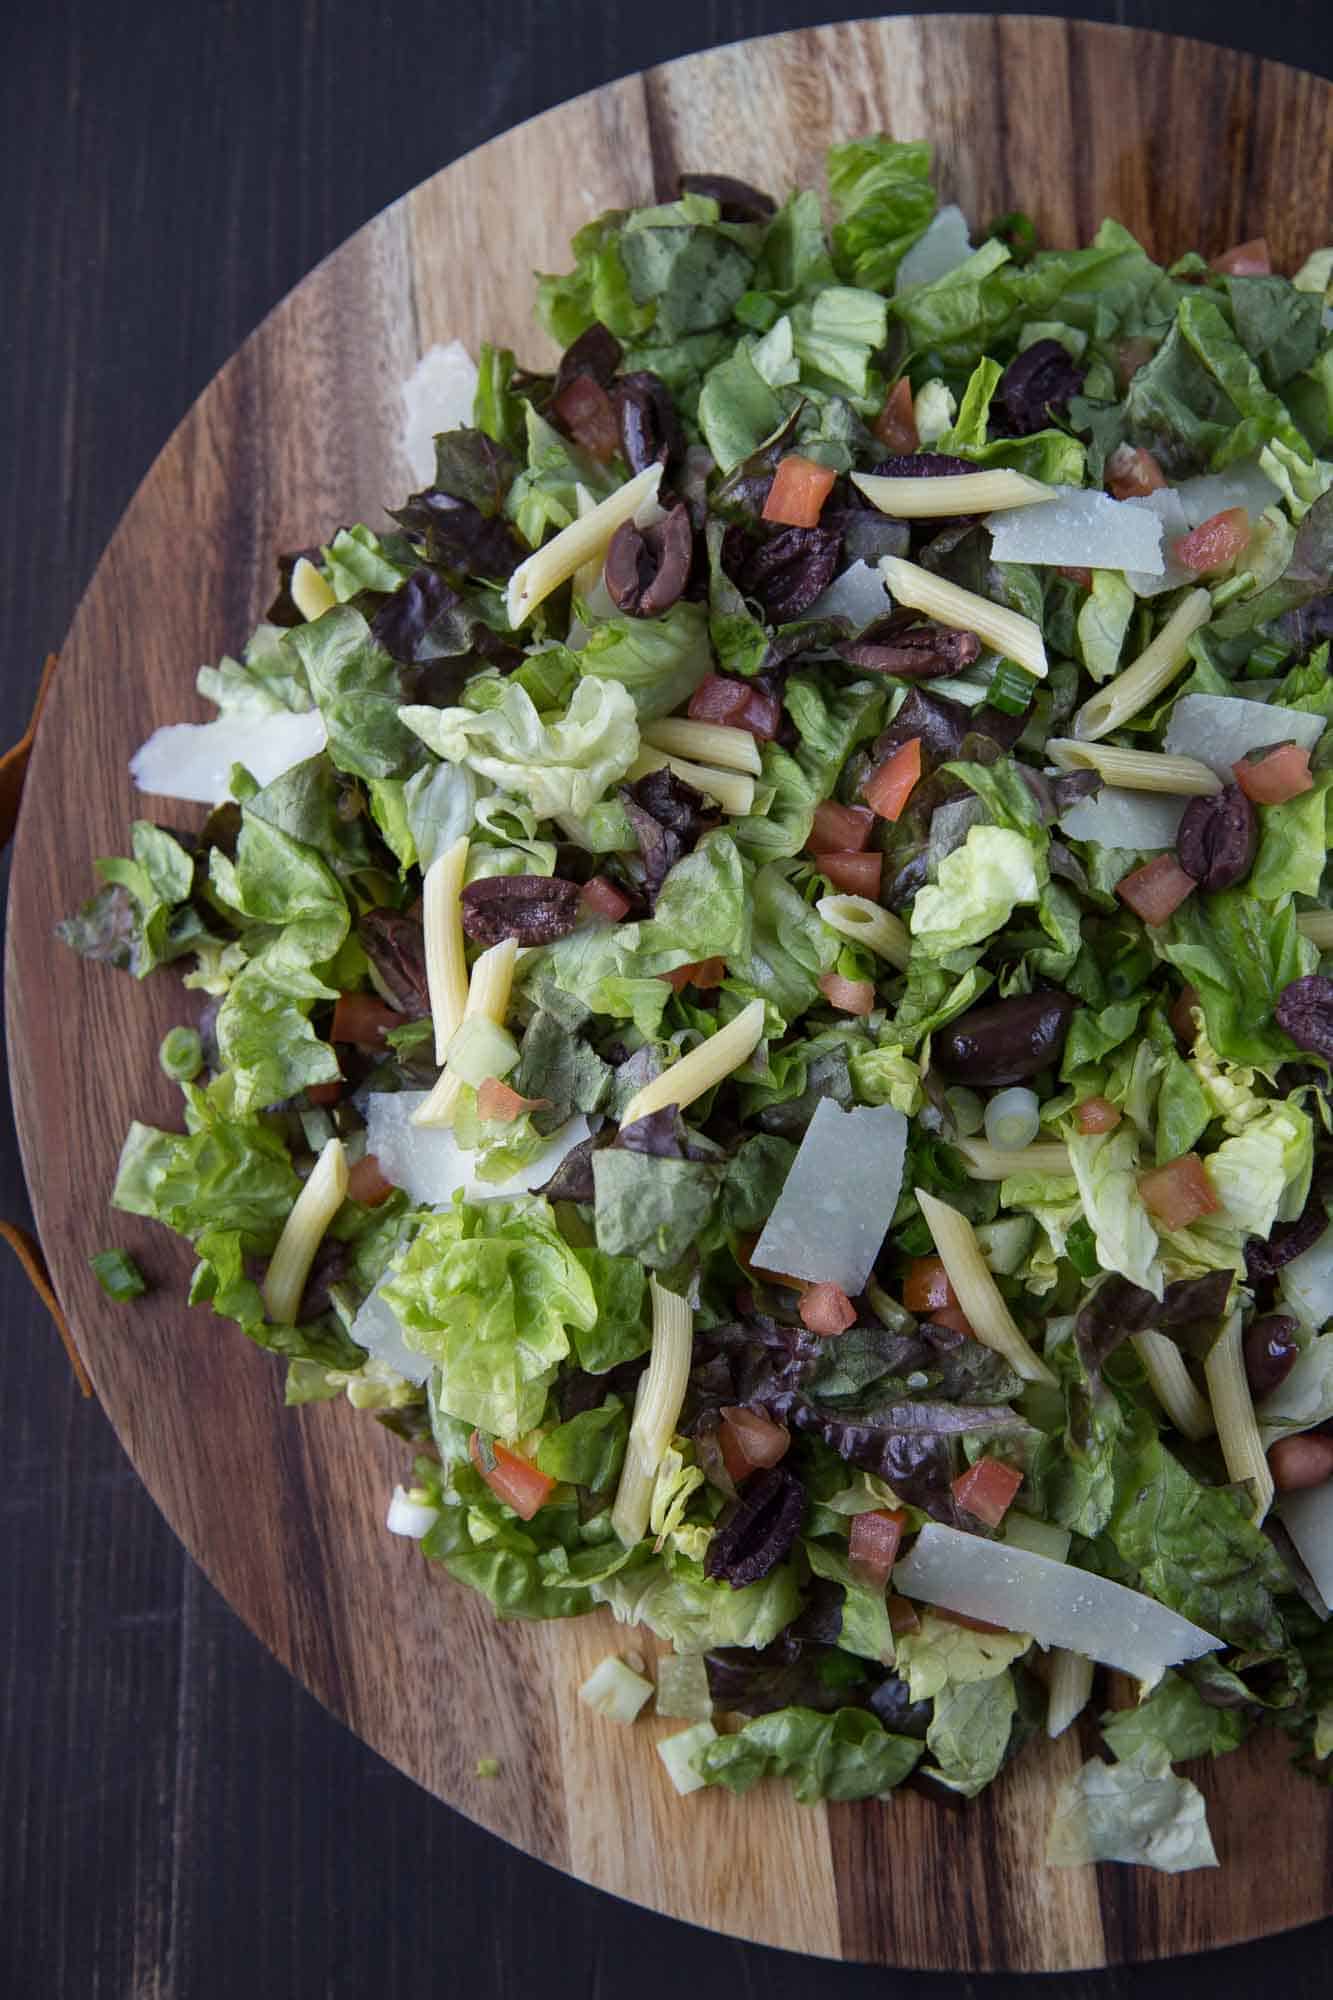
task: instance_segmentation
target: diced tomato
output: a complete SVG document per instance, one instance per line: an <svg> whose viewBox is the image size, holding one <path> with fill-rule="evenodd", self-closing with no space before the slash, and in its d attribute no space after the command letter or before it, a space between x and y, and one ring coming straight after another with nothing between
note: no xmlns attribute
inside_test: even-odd
<svg viewBox="0 0 1333 2000"><path fill-rule="evenodd" d="M952 1482L952 1489L959 1506L990 1527L998 1526L1022 1484L1023 1475L1020 1470L998 1459L983 1456Z"/></svg>
<svg viewBox="0 0 1333 2000"><path fill-rule="evenodd" d="M798 1309L801 1320L808 1330L823 1336L839 1335L856 1322L856 1311L846 1293L836 1284L826 1282L809 1285L803 1292Z"/></svg>
<svg viewBox="0 0 1333 2000"><path fill-rule="evenodd" d="M524 1520L531 1520L550 1496L556 1482L543 1473L530 1461L497 1440L489 1448L494 1461L489 1467L482 1451L479 1431L473 1431L469 1441L469 1453L474 1467L495 1495Z"/></svg>
<svg viewBox="0 0 1333 2000"><path fill-rule="evenodd" d="M1163 853L1123 878L1116 886L1116 893L1147 925L1156 926L1166 922L1198 885L1182 868L1171 853Z"/></svg>
<svg viewBox="0 0 1333 2000"><path fill-rule="evenodd" d="M1231 247L1212 260L1212 268L1219 273L1237 276L1271 275L1272 269L1270 253L1266 238L1260 237Z"/></svg>
<svg viewBox="0 0 1333 2000"><path fill-rule="evenodd" d="M948 1327L968 1337L975 1338L974 1331L960 1305L934 1307L927 1316L931 1325Z"/></svg>
<svg viewBox="0 0 1333 2000"><path fill-rule="evenodd" d="M395 1186L382 1174L376 1155L366 1154L348 1170L347 1197L365 1206L374 1207L385 1201L395 1190Z"/></svg>
<svg viewBox="0 0 1333 2000"><path fill-rule="evenodd" d="M1242 791L1254 802L1260 804L1278 804L1312 789L1314 781L1310 773L1309 750L1295 743L1286 743L1272 749L1250 761L1243 759L1232 766L1235 778Z"/></svg>
<svg viewBox="0 0 1333 2000"><path fill-rule="evenodd" d="M762 518L769 522L802 528L812 528L817 526L824 503L836 480L836 471L796 454L788 454L779 462L762 511Z"/></svg>
<svg viewBox="0 0 1333 2000"><path fill-rule="evenodd" d="M1193 1017L1195 1009L1201 1006L1199 992L1191 985L1187 983L1169 1011L1168 1020L1175 1034L1186 1045L1192 1047L1196 1038L1197 1028Z"/></svg>
<svg viewBox="0 0 1333 2000"><path fill-rule="evenodd" d="M312 1105L322 1107L332 1106L340 1101L345 1087L342 1079L306 1086L306 1096Z"/></svg>
<svg viewBox="0 0 1333 2000"><path fill-rule="evenodd" d="M1139 1192L1148 1211L1169 1230L1184 1229L1204 1215L1218 1212L1221 1204L1204 1164L1197 1154L1189 1153L1139 1177Z"/></svg>
<svg viewBox="0 0 1333 2000"><path fill-rule="evenodd" d="M902 1289L902 1301L909 1311L920 1316L931 1315L936 1308L958 1306L958 1301L942 1259L935 1255L917 1257L910 1263Z"/></svg>
<svg viewBox="0 0 1333 2000"><path fill-rule="evenodd" d="M874 814L864 806L844 806L832 800L825 800L816 808L811 832L806 843L807 851L816 856L834 853L855 853L865 849L874 827Z"/></svg>
<svg viewBox="0 0 1333 2000"><path fill-rule="evenodd" d="M1126 339L1119 344L1116 354L1116 366L1121 388L1126 389L1136 373L1152 358L1156 350L1156 342L1148 336L1137 336Z"/></svg>
<svg viewBox="0 0 1333 2000"><path fill-rule="evenodd" d="M1090 590L1092 586L1092 573L1091 569L1081 566L1058 565L1057 568L1060 575L1075 583L1084 590Z"/></svg>
<svg viewBox="0 0 1333 2000"><path fill-rule="evenodd" d="M920 1620L915 1607L908 1599L891 1592L887 1600L887 1611L890 1627L895 1636L919 1632L921 1628Z"/></svg>
<svg viewBox="0 0 1333 2000"><path fill-rule="evenodd" d="M541 1097L525 1097L498 1078L490 1077L484 1079L477 1089L477 1111L482 1120L510 1123L526 1111L549 1107L551 1100Z"/></svg>
<svg viewBox="0 0 1333 2000"><path fill-rule="evenodd" d="M922 744L920 738L911 738L895 750L874 769L862 787L862 794L870 808L883 819L894 821L898 819L922 773Z"/></svg>
<svg viewBox="0 0 1333 2000"><path fill-rule="evenodd" d="M919 437L914 414L914 401L910 381L904 375L893 387L872 427L874 437L893 455L911 454L918 449Z"/></svg>
<svg viewBox="0 0 1333 2000"><path fill-rule="evenodd" d="M761 1412L741 1406L729 1406L722 1409L721 1440L723 1453L734 1480L738 1475L732 1465L732 1457L738 1458L743 1468L739 1477L743 1477L751 1470L770 1467L781 1460L791 1445L790 1432Z"/></svg>
<svg viewBox="0 0 1333 2000"><path fill-rule="evenodd" d="M846 852L821 854L818 858L818 869L837 890L879 901L884 856L879 853Z"/></svg>
<svg viewBox="0 0 1333 2000"><path fill-rule="evenodd" d="M857 1580L872 1590L883 1591L891 1574L907 1523L906 1513L901 1510L879 1509L852 1516L849 1533L849 1555L850 1567Z"/></svg>
<svg viewBox="0 0 1333 2000"><path fill-rule="evenodd" d="M1145 449L1122 443L1108 458L1105 470L1105 484L1112 497L1119 500L1143 497L1166 486L1168 480L1154 455Z"/></svg>
<svg viewBox="0 0 1333 2000"><path fill-rule="evenodd" d="M1222 511L1207 519L1174 542L1172 551L1178 563L1198 575L1217 573L1231 566L1251 539L1248 511L1243 507L1234 507Z"/></svg>
<svg viewBox="0 0 1333 2000"><path fill-rule="evenodd" d="M404 1016L372 993L346 993L340 995L335 1006L330 1033L330 1040L375 1049L382 1049L386 1032L404 1026Z"/></svg>
<svg viewBox="0 0 1333 2000"><path fill-rule="evenodd" d="M631 908L630 900L606 878L596 874L582 887L582 902L584 907L589 913L619 923Z"/></svg>
<svg viewBox="0 0 1333 2000"><path fill-rule="evenodd" d="M725 977L726 966L723 957L712 957L703 961L687 963L661 976L679 993L689 984L701 990L710 990L720 985Z"/></svg>
<svg viewBox="0 0 1333 2000"><path fill-rule="evenodd" d="M859 1016L865 1016L872 1012L875 1004L875 989L872 981L848 979L830 971L820 975L817 984L831 1005L838 1010Z"/></svg>
<svg viewBox="0 0 1333 2000"><path fill-rule="evenodd" d="M551 404L551 413L565 433L602 463L607 463L620 448L619 432L614 409L606 390L589 375L577 375L569 382Z"/></svg>
<svg viewBox="0 0 1333 2000"><path fill-rule="evenodd" d="M712 674L706 677L692 695L687 711L689 719L746 729L760 741L772 741L781 725L781 703L777 696L767 689L733 676Z"/></svg>
<svg viewBox="0 0 1333 2000"><path fill-rule="evenodd" d="M1092 1096L1078 1104L1075 1109L1075 1121L1080 1132L1088 1136L1112 1131L1121 1121L1122 1115L1120 1108L1103 1096Z"/></svg>

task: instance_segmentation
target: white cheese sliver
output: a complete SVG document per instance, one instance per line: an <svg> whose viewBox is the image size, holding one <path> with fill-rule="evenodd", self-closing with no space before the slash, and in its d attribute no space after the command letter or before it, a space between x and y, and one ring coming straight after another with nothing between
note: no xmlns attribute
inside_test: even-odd
<svg viewBox="0 0 1333 2000"><path fill-rule="evenodd" d="M351 1327L351 1336L373 1358L411 1382L424 1385L429 1376L433 1362L407 1346L400 1322L383 1298L377 1286L367 1297L357 1312Z"/></svg>
<svg viewBox="0 0 1333 2000"><path fill-rule="evenodd" d="M1333 1313L1333 1226L1309 1249L1283 1267L1279 1277L1279 1286L1285 1302L1292 1307L1307 1325L1317 1330L1321 1328Z"/></svg>
<svg viewBox="0 0 1333 2000"><path fill-rule="evenodd" d="M367 1148L376 1158L385 1177L408 1192L416 1202L438 1206L449 1202L458 1189L470 1200L512 1196L532 1190L548 1180L567 1153L590 1134L586 1118L578 1115L559 1129L536 1159L503 1182L484 1181L475 1177L477 1155L461 1146L450 1129L413 1126L411 1117L429 1095L425 1092L374 1092L366 1097Z"/></svg>
<svg viewBox="0 0 1333 2000"><path fill-rule="evenodd" d="M901 1188L908 1128L907 1117L889 1105L843 1111L829 1098L819 1102L781 1192L754 1250L752 1261L759 1268L815 1282L832 1282L852 1297L863 1291L889 1226Z"/></svg>
<svg viewBox="0 0 1333 2000"><path fill-rule="evenodd" d="M1168 754L1193 756L1229 781L1234 764L1252 750L1290 740L1312 750L1327 726L1325 718L1298 710L1281 708L1239 697L1189 694L1181 696L1172 709L1163 746Z"/></svg>
<svg viewBox="0 0 1333 2000"><path fill-rule="evenodd" d="M1279 1502L1278 1513L1326 1606L1333 1608L1333 1482L1317 1488L1284 1494Z"/></svg>
<svg viewBox="0 0 1333 2000"><path fill-rule="evenodd" d="M1197 581L1196 575L1178 562L1173 553L1174 544L1189 531L1190 524L1177 489L1169 487L1123 502L1125 506L1148 513L1161 523L1160 565L1155 571L1125 570L1125 580L1138 597L1153 597Z"/></svg>
<svg viewBox="0 0 1333 2000"><path fill-rule="evenodd" d="M327 732L320 711L314 709L301 713L285 712L257 717L223 716L204 724L180 723L160 728L143 744L130 762L130 772L138 788L154 795L215 805L230 797L229 776L233 764L242 763L260 785L266 785L291 768L317 754L326 746Z"/></svg>
<svg viewBox="0 0 1333 2000"><path fill-rule="evenodd" d="M1080 801L1060 814L1058 823L1062 831L1072 838L1095 841L1106 847L1150 851L1174 847L1181 819L1189 801L1183 797L1134 791L1105 785L1095 797Z"/></svg>
<svg viewBox="0 0 1333 2000"><path fill-rule="evenodd" d="M1002 510L986 517L995 561L1055 566L1062 565L1155 572L1162 568L1161 527L1153 515L1097 491L1054 485L1051 501L1034 506Z"/></svg>
<svg viewBox="0 0 1333 2000"><path fill-rule="evenodd" d="M456 339L445 346L436 343L422 356L410 377L401 386L403 414L402 448L415 479L424 486L431 482L435 468L434 436L440 432L471 425L478 378L477 366L462 343Z"/></svg>
<svg viewBox="0 0 1333 2000"><path fill-rule="evenodd" d="M859 632L875 620L889 615L893 607L878 567L859 559L848 567L802 615L809 619L845 615Z"/></svg>
<svg viewBox="0 0 1333 2000"><path fill-rule="evenodd" d="M1167 1667L1218 1648L1223 1642L1151 1598L1099 1576L1037 1554L934 1523L925 1524L911 1553L894 1567L893 1587L908 1597L1003 1626L1007 1630L1029 1633L1043 1645L1064 1647L1153 1683Z"/></svg>
<svg viewBox="0 0 1333 2000"><path fill-rule="evenodd" d="M1253 525L1265 509L1280 498L1279 490L1253 460L1231 466L1222 473L1201 475L1182 482L1176 489L1187 521L1191 528L1225 510L1239 506L1245 508Z"/></svg>
<svg viewBox="0 0 1333 2000"><path fill-rule="evenodd" d="M933 282L963 264L972 253L968 221L956 204L948 204L937 211L921 238L907 252L899 264L895 279L895 295L915 285Z"/></svg>

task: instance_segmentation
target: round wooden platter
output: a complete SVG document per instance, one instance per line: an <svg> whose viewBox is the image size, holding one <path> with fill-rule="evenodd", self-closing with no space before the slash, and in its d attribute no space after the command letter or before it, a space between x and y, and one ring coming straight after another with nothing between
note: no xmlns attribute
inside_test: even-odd
<svg viewBox="0 0 1333 2000"><path fill-rule="evenodd" d="M1041 1862L1053 1787L1096 1747L1095 1732L1035 1751L971 1808L950 1812L907 1792L891 1803L802 1809L775 1785L737 1801L714 1792L678 1800L652 1748L669 1723L617 1728L579 1707L576 1686L619 1635L605 1616L555 1625L505 1624L382 1527L404 1448L343 1404L284 1411L280 1369L225 1322L179 1305L191 1260L185 1246L104 1206L129 1118L175 1122L177 1101L154 1060L160 1034L189 1011L169 974L143 985L69 955L52 937L52 923L89 893L94 855L123 852L137 801L125 765L155 725L205 713L191 692L194 667L242 641L270 595L273 551L307 544L408 491L398 388L431 341L491 339L544 359L530 316L532 269L564 268L568 235L597 211L671 196L680 169L723 170L774 188L821 182L825 143L880 129L935 141L942 189L977 220L1022 205L1052 244L1084 242L1104 214L1117 215L1161 257L1267 234L1279 268L1294 268L1333 211L1333 88L1313 77L1193 42L1045 19L932 17L829 27L721 49L607 86L505 135L444 170L367 225L275 310L200 398L145 478L79 607L36 746L15 856L7 964L13 1083L32 1199L49 1261L101 1398L136 1466L185 1544L239 1613L302 1682L384 1756L483 1825L592 1884L714 1929L815 1954L923 1967L1049 1969L1168 1955L1255 1936L1321 1916L1333 1906L1329 1798L1287 1773L1281 1746L1242 1752L1201 1773L1222 1868L1178 1878L1112 1868L1058 1873ZM126 1243L158 1285L133 1311L107 1307L86 1262L108 1239ZM498 1758L500 1776L478 1779L478 1756Z"/></svg>

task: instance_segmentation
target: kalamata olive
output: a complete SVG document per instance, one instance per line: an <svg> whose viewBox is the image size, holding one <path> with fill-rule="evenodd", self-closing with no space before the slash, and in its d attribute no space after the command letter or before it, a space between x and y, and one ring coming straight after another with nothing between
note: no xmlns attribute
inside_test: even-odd
<svg viewBox="0 0 1333 2000"><path fill-rule="evenodd" d="M1333 1438L1315 1434L1303 1434L1282 1439L1272 1446L1268 1453L1268 1463L1277 1489L1284 1492L1302 1490L1325 1485L1333 1476Z"/></svg>
<svg viewBox="0 0 1333 2000"><path fill-rule="evenodd" d="M1231 887L1248 876L1253 865L1258 843L1258 822L1255 807L1237 784L1228 785L1215 795L1192 798L1179 824L1176 847L1179 864L1204 890L1211 892Z"/></svg>
<svg viewBox="0 0 1333 2000"><path fill-rule="evenodd" d="M759 601L770 623L780 624L798 619L832 582L840 556L840 536L820 528L787 527L747 551L728 536L723 545L723 565L745 595ZM734 568L733 562L738 554L741 558Z"/></svg>
<svg viewBox="0 0 1333 2000"><path fill-rule="evenodd" d="M1243 1350L1246 1376L1253 1398L1260 1399L1275 1391L1292 1371L1299 1352L1296 1319L1284 1315L1270 1314L1254 1321L1244 1335Z"/></svg>
<svg viewBox="0 0 1333 2000"><path fill-rule="evenodd" d="M1316 974L1310 974L1290 982L1279 997L1275 1011L1278 1024L1299 1047L1328 1060L1333 1060L1333 979Z"/></svg>
<svg viewBox="0 0 1333 2000"><path fill-rule="evenodd" d="M553 385L553 398L557 398L578 376L588 376L604 389L609 388L619 366L623 351L620 343L601 322L595 321L564 351Z"/></svg>
<svg viewBox="0 0 1333 2000"><path fill-rule="evenodd" d="M993 423L1006 435L1025 436L1046 428L1082 388L1085 370L1073 362L1067 350L1055 339L1042 339L1031 344L1008 365L998 385L991 414Z"/></svg>
<svg viewBox="0 0 1333 2000"><path fill-rule="evenodd" d="M705 173L684 173L679 176L677 185L680 195L694 194L715 199L719 205L719 220L733 224L764 222L776 213L777 204L771 195L742 180L730 176Z"/></svg>
<svg viewBox="0 0 1333 2000"><path fill-rule="evenodd" d="M736 1589L759 1580L787 1556L799 1532L806 1506L805 1492L800 1480L785 1467L776 1466L751 1476L737 1502L723 1513L705 1556L705 1572L712 1580L724 1580Z"/></svg>
<svg viewBox="0 0 1333 2000"><path fill-rule="evenodd" d="M685 454L685 441L670 392L664 382L651 371L635 371L617 378L610 388L620 432L622 453L632 473L639 473L654 463L661 463L669 474L681 463Z"/></svg>
<svg viewBox="0 0 1333 2000"><path fill-rule="evenodd" d="M641 529L629 520L616 529L609 545L604 569L605 587L617 609L636 617L659 616L677 602L686 587L693 558L693 535L687 506L679 502L658 524Z"/></svg>
<svg viewBox="0 0 1333 2000"><path fill-rule="evenodd" d="M1077 1001L1069 994L1053 991L1015 997L973 1009L945 1028L932 1043L933 1059L942 1070L973 1085L1001 1085L1022 1082L1059 1061Z"/></svg>
<svg viewBox="0 0 1333 2000"><path fill-rule="evenodd" d="M963 671L976 660L982 647L976 634L943 627L930 619L914 623L910 613L904 628L898 614L871 627L867 633L839 648L840 657L864 671L877 672L909 679L947 678Z"/></svg>

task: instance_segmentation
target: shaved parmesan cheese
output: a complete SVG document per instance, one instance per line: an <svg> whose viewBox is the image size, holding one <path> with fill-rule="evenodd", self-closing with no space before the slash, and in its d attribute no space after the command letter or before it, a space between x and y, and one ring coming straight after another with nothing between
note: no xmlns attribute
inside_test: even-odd
<svg viewBox="0 0 1333 2000"><path fill-rule="evenodd" d="M139 789L155 795L216 806L230 796L230 774L233 764L242 763L262 787L324 749L328 737L321 713L315 708L299 714L286 712L258 717L225 716L204 724L173 724L159 729L143 744L130 763L130 773Z"/></svg>
<svg viewBox="0 0 1333 2000"><path fill-rule="evenodd" d="M973 252L967 219L957 204L948 204L937 211L921 238L906 252L897 269L894 286L896 295L914 286L933 282L964 264Z"/></svg>
<svg viewBox="0 0 1333 2000"><path fill-rule="evenodd" d="M513 1196L537 1188L550 1178L567 1153L590 1134L587 1119L579 1115L559 1129L536 1159L502 1182L480 1180L476 1175L477 1156L460 1145L450 1129L413 1125L413 1116L430 1094L423 1092L375 1092L366 1097L367 1150L375 1156L386 1179L405 1189L416 1202L437 1206L447 1204L460 1189L468 1200Z"/></svg>
<svg viewBox="0 0 1333 2000"><path fill-rule="evenodd" d="M1333 1608L1333 1482L1321 1487L1284 1494L1279 1502L1278 1513L1326 1606Z"/></svg>
<svg viewBox="0 0 1333 2000"><path fill-rule="evenodd" d="M1202 475L1185 481L1175 489L1190 527L1196 526L1220 512L1239 506L1245 508L1253 524L1265 509L1281 498L1278 489L1253 460L1228 467L1223 473Z"/></svg>
<svg viewBox="0 0 1333 2000"><path fill-rule="evenodd" d="M427 1381L433 1364L430 1359L417 1353L407 1345L401 1324L377 1288L369 1294L356 1314L350 1329L351 1338L367 1351L370 1356L407 1380L419 1385Z"/></svg>
<svg viewBox="0 0 1333 2000"><path fill-rule="evenodd" d="M755 1247L752 1260L756 1267L815 1282L832 1282L853 1298L864 1289L893 1215L901 1188L908 1130L907 1118L889 1105L843 1112L831 1099L820 1100L776 1204Z"/></svg>
<svg viewBox="0 0 1333 2000"><path fill-rule="evenodd" d="M1235 763L1242 760L1247 752L1289 740L1311 750L1327 727L1325 717L1293 709L1278 708L1240 697L1190 694L1180 696L1171 713L1165 737L1166 752L1193 757L1229 780Z"/></svg>
<svg viewBox="0 0 1333 2000"><path fill-rule="evenodd" d="M1049 503L1040 507L1026 507L989 514L985 524L992 532L994 560L1052 566L1063 565L1156 572L1163 567L1160 523L1150 514L1098 491L1061 486L1049 488Z"/></svg>
<svg viewBox="0 0 1333 2000"><path fill-rule="evenodd" d="M1095 841L1107 847L1149 851L1173 847L1188 800L1183 797L1148 793L1105 786L1096 797L1078 802L1059 816L1058 824L1067 837Z"/></svg>
<svg viewBox="0 0 1333 2000"><path fill-rule="evenodd" d="M1125 580L1137 596L1148 598L1182 587L1195 580L1195 573L1187 569L1176 560L1173 552L1175 543L1188 532L1190 525L1177 488L1168 487L1124 501L1124 506L1146 512L1160 522L1161 544L1161 562L1155 570L1125 569Z"/></svg>
<svg viewBox="0 0 1333 2000"><path fill-rule="evenodd" d="M859 559L848 567L810 607L804 616L811 619L835 616L846 616L857 631L890 613L892 607L884 581L876 566Z"/></svg>
<svg viewBox="0 0 1333 2000"><path fill-rule="evenodd" d="M1102 1577L1024 1550L928 1521L910 1554L894 1567L893 1587L909 1598L1030 1634L1043 1646L1062 1646L1154 1684L1168 1667L1219 1648L1224 1642L1151 1598Z"/></svg>
<svg viewBox="0 0 1333 2000"><path fill-rule="evenodd" d="M1317 1330L1324 1325L1333 1309L1333 1228L1329 1228L1311 1248L1284 1266L1279 1274L1279 1285L1284 1301L1293 1308L1307 1326Z"/></svg>
<svg viewBox="0 0 1333 2000"><path fill-rule="evenodd" d="M403 413L402 448L415 479L423 486L430 484L435 470L434 436L440 432L471 425L479 370L461 342L455 339L446 346L435 344L422 356L410 377L401 386Z"/></svg>

